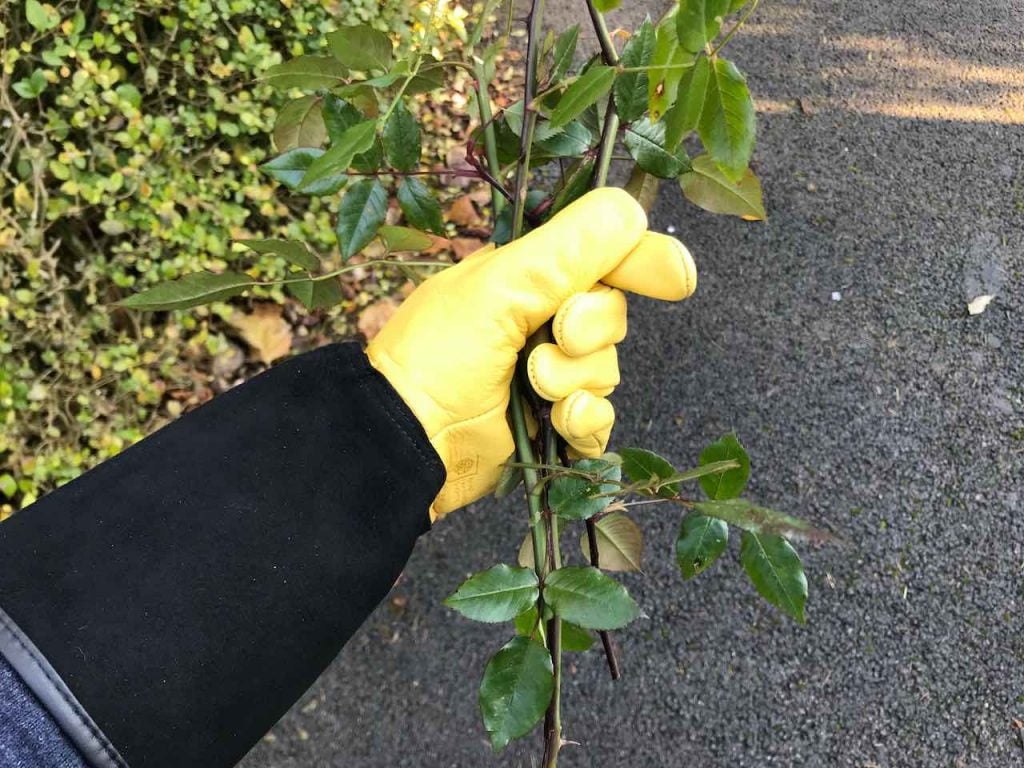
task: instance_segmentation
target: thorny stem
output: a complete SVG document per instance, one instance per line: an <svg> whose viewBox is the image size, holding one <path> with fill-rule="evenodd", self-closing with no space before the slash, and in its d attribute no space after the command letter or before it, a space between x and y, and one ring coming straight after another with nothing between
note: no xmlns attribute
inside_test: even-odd
<svg viewBox="0 0 1024 768"><path fill-rule="evenodd" d="M613 155L620 122L615 106L613 96L609 95L602 132L599 150L596 162L596 170L593 184L594 188L606 185L611 160ZM604 61L608 66L619 66L619 57L607 28L603 15L598 11L591 0L587 0L587 7L600 44Z"/></svg>

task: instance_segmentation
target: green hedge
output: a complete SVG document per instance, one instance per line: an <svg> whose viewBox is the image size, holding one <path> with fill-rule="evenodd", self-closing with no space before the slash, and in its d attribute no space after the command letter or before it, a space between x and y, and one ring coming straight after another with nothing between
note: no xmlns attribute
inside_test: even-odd
<svg viewBox="0 0 1024 768"><path fill-rule="evenodd" d="M416 5L402 0L348 0L334 4L297 0L103 0L42 4L36 0L12 0L0 9L0 50L4 50L0 83L0 489L0 518L135 441L175 413L176 401L167 404L167 391L200 391L209 384L196 374L196 361L214 357L228 345L208 309L177 315L177 322L109 310L108 304L128 291L199 269L221 269L241 256L230 244L237 237L295 236L331 248L334 244L327 211L316 203L276 196L273 183L256 168L270 153L268 137L280 99L255 77L287 56L315 50L325 31L362 20L389 31L404 27ZM255 273L271 275L284 267L270 258L259 263Z"/></svg>

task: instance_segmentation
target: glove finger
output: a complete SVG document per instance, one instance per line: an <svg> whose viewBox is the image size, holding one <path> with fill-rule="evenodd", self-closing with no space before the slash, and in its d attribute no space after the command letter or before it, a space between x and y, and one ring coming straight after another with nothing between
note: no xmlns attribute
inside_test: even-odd
<svg viewBox="0 0 1024 768"><path fill-rule="evenodd" d="M577 390L586 389L601 395L609 394L619 382L619 369L615 346L608 346L590 354L578 357L570 357L555 344L543 343L534 348L529 356L527 369L531 384L539 396L550 401L559 401Z"/></svg>
<svg viewBox="0 0 1024 768"><path fill-rule="evenodd" d="M646 232L637 245L620 263L602 277L602 283L627 291L662 300L677 301L688 297L696 290L697 274L693 259L687 248L675 238L660 233Z"/></svg>
<svg viewBox="0 0 1024 768"><path fill-rule="evenodd" d="M587 292L572 295L560 306L554 318L552 329L555 341L566 354L575 357L586 355L619 342L625 338L627 330L627 308L625 296L621 291L599 284Z"/></svg>
<svg viewBox="0 0 1024 768"><path fill-rule="evenodd" d="M646 215L640 205L622 189L608 187L591 191L555 215L549 222L486 257L486 289L500 304L494 307L495 312L513 318L524 339L553 317L559 306L573 294L587 291L607 273L615 268L640 242L647 226Z"/></svg>
<svg viewBox="0 0 1024 768"><path fill-rule="evenodd" d="M598 397L586 390L578 390L553 405L551 413L552 424L556 430L576 452L585 457L597 457L603 454L607 445L614 422L615 415L613 406L606 398Z"/></svg>

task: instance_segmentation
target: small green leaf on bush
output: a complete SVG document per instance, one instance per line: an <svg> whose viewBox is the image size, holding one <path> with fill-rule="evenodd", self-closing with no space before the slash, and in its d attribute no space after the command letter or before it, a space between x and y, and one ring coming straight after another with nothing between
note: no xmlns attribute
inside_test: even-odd
<svg viewBox="0 0 1024 768"><path fill-rule="evenodd" d="M666 459L655 453L644 449L634 448L626 448L620 451L623 461L623 470L632 482L655 482L673 477L677 474L676 470ZM656 494L664 498L670 498L677 495L679 491L678 482L660 487Z"/></svg>
<svg viewBox="0 0 1024 768"><path fill-rule="evenodd" d="M613 67L602 65L596 65L587 70L581 77L570 85L551 114L551 123L553 127L559 127L566 124L605 95L611 89L616 73Z"/></svg>
<svg viewBox="0 0 1024 768"><path fill-rule="evenodd" d="M572 122L543 139L535 139L534 148L539 148L543 151L537 154L539 160L545 157L565 157L582 155L589 149L594 140L594 136L586 126L579 122ZM550 123L539 123L538 128L550 126Z"/></svg>
<svg viewBox="0 0 1024 768"><path fill-rule="evenodd" d="M60 20L60 15L54 7L49 5L44 5L36 0L26 0L25 7L26 19L33 28L40 32L46 32L56 27Z"/></svg>
<svg viewBox="0 0 1024 768"><path fill-rule="evenodd" d="M327 135L319 97L312 95L308 95L287 103L279 112L273 128L273 139L276 149L281 152L301 147L320 147Z"/></svg>
<svg viewBox="0 0 1024 768"><path fill-rule="evenodd" d="M577 44L579 31L578 25L573 25L560 34L554 47L552 70L549 80L552 84L558 82L565 75L572 63Z"/></svg>
<svg viewBox="0 0 1024 768"><path fill-rule="evenodd" d="M400 252L418 252L430 248L433 242L430 236L418 230L406 227L389 225L382 225L378 230L378 234L382 237L389 253Z"/></svg>
<svg viewBox="0 0 1024 768"><path fill-rule="evenodd" d="M479 692L479 702L483 721L495 751L500 751L512 740L527 734L542 718L553 694L553 669L550 655L543 645L526 637L515 637L490 659L485 669Z"/></svg>
<svg viewBox="0 0 1024 768"><path fill-rule="evenodd" d="M515 618L514 623L516 634L527 637L531 637L538 625L536 603Z"/></svg>
<svg viewBox="0 0 1024 768"><path fill-rule="evenodd" d="M676 553L677 563L684 579L691 579L706 570L724 551L728 541L728 525L723 521L697 514L689 514L683 519L676 545Z"/></svg>
<svg viewBox="0 0 1024 768"><path fill-rule="evenodd" d="M612 513L596 521L595 525L598 554L598 562L592 564L605 571L630 572L640 571L643 551L643 535L641 529L632 519L621 513ZM585 531L581 534L580 545L584 557L590 561L589 534Z"/></svg>
<svg viewBox="0 0 1024 768"><path fill-rule="evenodd" d="M661 181L656 176L647 173L637 166L634 166L629 179L624 189L638 201L646 212L650 213L656 200Z"/></svg>
<svg viewBox="0 0 1024 768"><path fill-rule="evenodd" d="M309 310L328 308L340 303L343 298L339 281L336 277L314 280L303 280L286 283L286 289Z"/></svg>
<svg viewBox="0 0 1024 768"><path fill-rule="evenodd" d="M805 623L804 610L808 593L808 585L799 556L789 543L781 536L770 534L758 534L746 530L742 537L740 560L750 579L759 593L767 600L783 610L798 622Z"/></svg>
<svg viewBox="0 0 1024 768"><path fill-rule="evenodd" d="M551 605L558 615L585 628L601 630L609 630L623 628L638 615L639 610L635 602L622 585L596 568L587 566L583 567L571 566L554 570L546 577L543 592L545 602Z"/></svg>
<svg viewBox="0 0 1024 768"><path fill-rule="evenodd" d="M307 90L315 90L319 88L329 88L344 83L347 73L346 67L334 58L327 56L303 55L271 67L259 77L278 90L287 90L293 88L299 88Z"/></svg>
<svg viewBox="0 0 1024 768"><path fill-rule="evenodd" d="M469 618L478 621L492 623L512 620L536 602L539 592L537 577L533 570L525 568L513 568L503 563L469 577L444 603Z"/></svg>
<svg viewBox="0 0 1024 768"><path fill-rule="evenodd" d="M27 99L34 98L40 95L46 88L48 84L44 72L40 69L35 69L28 78L21 79L12 85L12 89L20 96Z"/></svg>
<svg viewBox="0 0 1024 768"><path fill-rule="evenodd" d="M615 106L621 120L625 123L630 123L642 116L648 105L648 92L649 80L647 71L625 72L617 77L614 86ZM649 65L653 56L655 45L655 30L648 17L625 45L621 57L621 65L626 68L645 67Z"/></svg>
<svg viewBox="0 0 1024 768"><path fill-rule="evenodd" d="M410 80L405 90L405 94L410 96L435 90L443 86L445 81L444 75L445 71L445 66L440 63L428 66L423 66Z"/></svg>
<svg viewBox="0 0 1024 768"><path fill-rule="evenodd" d="M698 133L707 152L727 177L735 183L741 180L747 168L754 147L756 128L756 117L754 104L745 79L732 62L717 56L710 65L705 98L698 124Z"/></svg>
<svg viewBox="0 0 1024 768"><path fill-rule="evenodd" d="M619 7L621 3L621 0L593 0L593 4L595 9L602 13L606 13Z"/></svg>
<svg viewBox="0 0 1024 768"><path fill-rule="evenodd" d="M376 136L375 132L376 124L374 120L368 120L349 127L324 154L312 162L304 175L300 191L305 191L315 183L331 176L336 176L347 169L356 155L364 152L372 146Z"/></svg>
<svg viewBox="0 0 1024 768"><path fill-rule="evenodd" d="M700 477L700 483L704 491L710 499L731 499L741 495L750 476L750 461L748 455L735 434L730 433L710 444L701 452L699 462L701 466L722 461L735 460L740 466L722 473Z"/></svg>
<svg viewBox="0 0 1024 768"><path fill-rule="evenodd" d="M400 103L393 111L384 127L382 135L385 155L392 168L402 171L411 171L418 165L421 152L421 145L420 128L412 114Z"/></svg>
<svg viewBox="0 0 1024 768"><path fill-rule="evenodd" d="M18 491L18 484L12 475L8 473L0 474L0 492L9 499L13 498Z"/></svg>
<svg viewBox="0 0 1024 768"><path fill-rule="evenodd" d="M761 183L748 168L740 182L735 183L725 176L708 155L699 155L691 160L691 171L683 174L678 178L685 197L703 209L713 213L735 215L749 221L762 220L767 216L763 205Z"/></svg>
<svg viewBox="0 0 1024 768"><path fill-rule="evenodd" d="M717 518L735 526L754 533L763 534L783 535L789 538L799 538L825 540L832 538L831 533L816 528L804 520L767 508L758 506L745 499L724 499L722 500L695 502L694 508L703 514Z"/></svg>
<svg viewBox="0 0 1024 768"><path fill-rule="evenodd" d="M165 310L184 309L226 299L240 294L254 283L254 279L242 274L227 272L217 274L210 272L198 272L189 274L175 280L159 284L148 289L117 302L118 306L141 310Z"/></svg>
<svg viewBox="0 0 1024 768"><path fill-rule="evenodd" d="M320 265L318 258L308 250L304 244L297 241L281 239L250 239L236 241L258 254L273 254L281 257L290 263L309 271L315 271Z"/></svg>
<svg viewBox="0 0 1024 768"><path fill-rule="evenodd" d="M548 486L548 502L553 514L569 519L586 519L605 509L613 500L611 496L600 495L613 492L619 488L616 482L608 483L594 483L586 478L568 475L554 478ZM573 469L593 474L605 479L617 481L621 478L621 467L600 459L584 459L573 463Z"/></svg>
<svg viewBox="0 0 1024 768"><path fill-rule="evenodd" d="M665 122L651 123L646 117L633 123L625 132L624 142L630 154L641 169L660 178L673 179L689 169L690 163L685 150L681 147L672 152L665 149Z"/></svg>
<svg viewBox="0 0 1024 768"><path fill-rule="evenodd" d="M341 248L342 258L346 261L365 247L375 236L379 227L385 220L388 200L386 191L378 179L363 179L350 186L342 199L338 213L337 234Z"/></svg>
<svg viewBox="0 0 1024 768"><path fill-rule="evenodd" d="M685 65L693 62L694 56L683 49L679 44L676 32L675 16L676 12L675 7L658 25L655 32L655 49L651 61L651 68L648 72L648 107L650 120L656 123L675 102L679 83L686 70Z"/></svg>
<svg viewBox="0 0 1024 768"><path fill-rule="evenodd" d="M710 68L709 60L702 56L696 62L693 68L688 70L679 83L676 102L664 116L665 132L665 147L670 150L675 148L686 135L697 129L706 97Z"/></svg>
<svg viewBox="0 0 1024 768"><path fill-rule="evenodd" d="M676 31L681 46L689 52L698 53L718 35L723 18L729 11L730 0L681 0L676 18Z"/></svg>
<svg viewBox="0 0 1024 768"><path fill-rule="evenodd" d="M520 566L533 569L535 565L532 534L528 532L520 546L517 557L517 561ZM556 536L560 535L563 523L560 518L554 516L553 521Z"/></svg>
<svg viewBox="0 0 1024 768"><path fill-rule="evenodd" d="M391 40L386 34L365 25L344 27L327 35L328 46L332 54L349 68L367 72L373 70L387 71L391 66L393 51Z"/></svg>
<svg viewBox="0 0 1024 768"><path fill-rule="evenodd" d="M407 176L400 182L396 195L400 207L408 222L416 228L429 231L439 235L444 233L443 215L439 204L430 191L419 179L413 176Z"/></svg>

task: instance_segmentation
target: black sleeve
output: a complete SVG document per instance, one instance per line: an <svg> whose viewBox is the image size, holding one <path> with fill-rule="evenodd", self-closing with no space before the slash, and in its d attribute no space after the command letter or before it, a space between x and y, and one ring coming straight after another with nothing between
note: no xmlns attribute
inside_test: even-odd
<svg viewBox="0 0 1024 768"><path fill-rule="evenodd" d="M100 768L220 768L234 765L305 691L394 584L418 536L429 528L428 507L444 481L444 468L412 413L356 345L334 345L295 358L220 396L24 510L0 526L0 650L91 764Z"/></svg>

